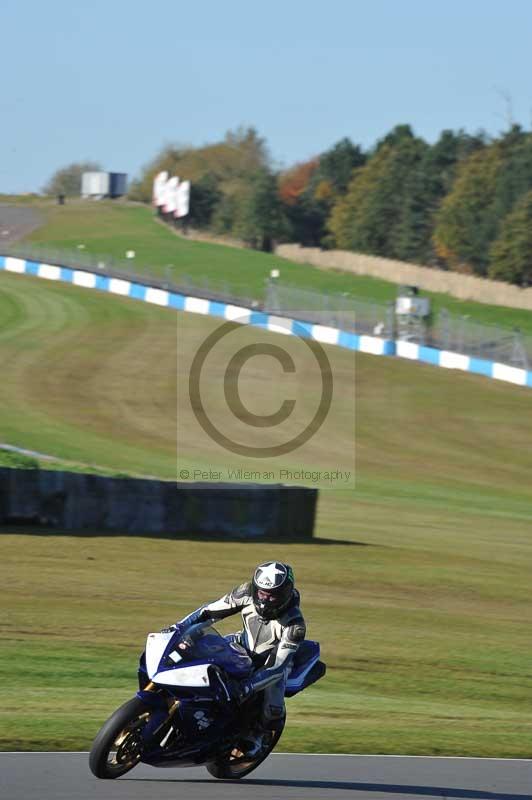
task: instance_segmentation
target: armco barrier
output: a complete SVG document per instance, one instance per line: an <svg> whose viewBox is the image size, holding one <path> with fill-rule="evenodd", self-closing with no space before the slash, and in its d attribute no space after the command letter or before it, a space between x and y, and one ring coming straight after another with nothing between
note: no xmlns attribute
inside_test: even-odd
<svg viewBox="0 0 532 800"><path fill-rule="evenodd" d="M137 282L58 265L38 263L14 257L0 256L0 270L34 276L55 281L62 281L86 288L109 292L113 294L183 311L218 317L275 331L281 326L283 330L321 342L375 355L397 356L430 364L441 367L457 369L532 388L532 372L491 361L484 360L453 352L443 351L404 341L395 341L367 335L357 334L303 321L282 319L278 316L235 305L199 297L188 296Z"/></svg>
<svg viewBox="0 0 532 800"><path fill-rule="evenodd" d="M0 525L29 524L78 531L88 530L143 535L160 535L215 536L254 539L264 538L281 539L286 538L307 539L313 536L318 490L314 488L273 484L176 483L144 479L103 477L89 474L31 469L0 468Z"/></svg>

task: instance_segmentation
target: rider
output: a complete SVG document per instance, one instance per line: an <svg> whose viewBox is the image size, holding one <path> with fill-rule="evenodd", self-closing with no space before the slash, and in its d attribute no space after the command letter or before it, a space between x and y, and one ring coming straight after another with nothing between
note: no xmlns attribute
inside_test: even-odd
<svg viewBox="0 0 532 800"><path fill-rule="evenodd" d="M244 630L227 637L245 647L252 660L255 668L251 679L242 683L240 700L245 699L256 692L264 690L264 701L258 728L247 737L247 756L257 756L265 742L266 731L282 730L285 714L284 696L286 680L294 656L300 644L305 639L305 623L299 607L299 593L295 588L292 568L287 564L275 561L268 561L257 566L250 582L240 585L218 600L204 605L178 623L187 626L202 622L211 622L241 612Z"/></svg>

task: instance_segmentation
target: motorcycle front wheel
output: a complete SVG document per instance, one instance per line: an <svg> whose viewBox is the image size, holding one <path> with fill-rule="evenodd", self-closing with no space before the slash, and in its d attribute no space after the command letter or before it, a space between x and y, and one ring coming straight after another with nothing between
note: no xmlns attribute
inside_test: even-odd
<svg viewBox="0 0 532 800"><path fill-rule="evenodd" d="M211 775L219 779L231 779L233 780L243 778L254 770L268 757L275 747L280 739L284 729L284 720L282 726L278 731L271 731L271 739L265 748L253 759L246 758L242 752L238 750L238 747L233 748L230 753L220 757L216 760L206 764L206 768Z"/></svg>
<svg viewBox="0 0 532 800"><path fill-rule="evenodd" d="M112 779L117 778L131 770L140 760L142 752L142 744L141 729L147 723L150 713L148 707L139 699L134 697L116 710L104 724L95 739L89 755L89 765L92 773L97 777L103 779Z"/></svg>

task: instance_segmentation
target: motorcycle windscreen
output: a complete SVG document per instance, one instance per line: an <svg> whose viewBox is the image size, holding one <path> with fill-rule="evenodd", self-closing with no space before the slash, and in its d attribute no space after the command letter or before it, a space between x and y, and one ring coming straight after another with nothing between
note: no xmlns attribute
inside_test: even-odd
<svg viewBox="0 0 532 800"><path fill-rule="evenodd" d="M146 645L146 669L149 677L152 681L157 672L162 659L164 655L169 643L173 637L173 632L163 633L150 633L147 638ZM180 656L176 653L176 662L180 660Z"/></svg>

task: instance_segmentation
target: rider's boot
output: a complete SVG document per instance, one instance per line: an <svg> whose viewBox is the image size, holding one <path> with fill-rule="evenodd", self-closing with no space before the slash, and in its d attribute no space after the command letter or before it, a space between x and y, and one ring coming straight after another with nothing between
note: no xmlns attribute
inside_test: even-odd
<svg viewBox="0 0 532 800"><path fill-rule="evenodd" d="M266 747L269 742L271 735L262 725L258 724L246 735L243 741L243 753L246 758L256 758Z"/></svg>
<svg viewBox="0 0 532 800"><path fill-rule="evenodd" d="M261 718L260 722L248 733L244 739L244 755L249 758L255 758L271 744L272 737L277 731L281 732L284 725L284 708L280 708L276 718L270 719Z"/></svg>

